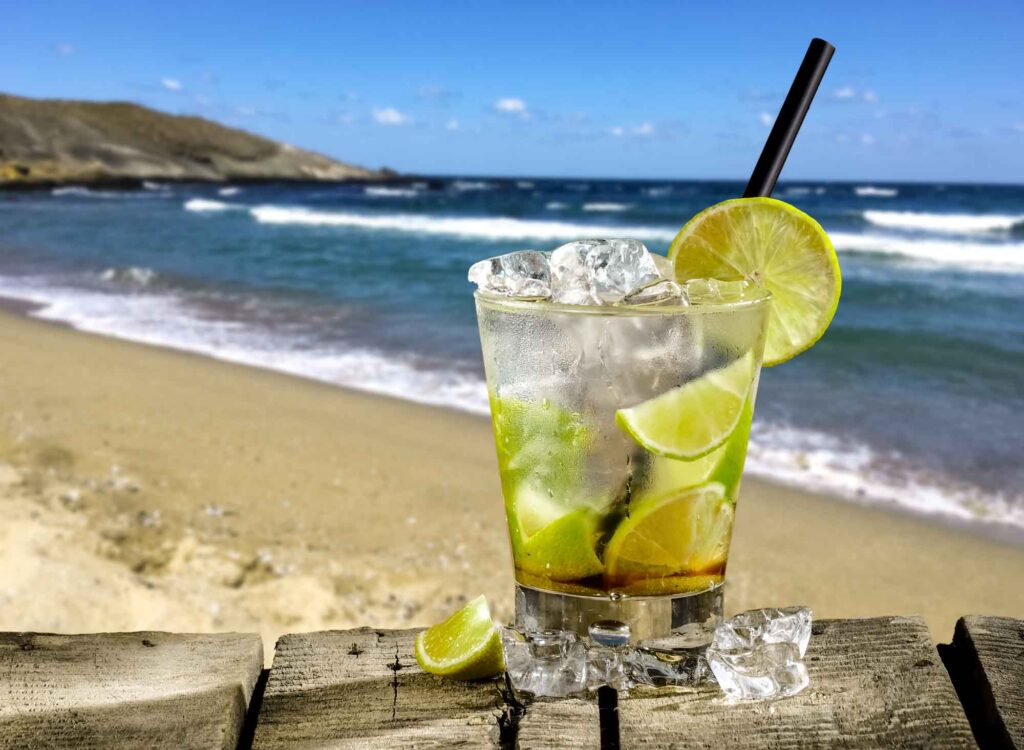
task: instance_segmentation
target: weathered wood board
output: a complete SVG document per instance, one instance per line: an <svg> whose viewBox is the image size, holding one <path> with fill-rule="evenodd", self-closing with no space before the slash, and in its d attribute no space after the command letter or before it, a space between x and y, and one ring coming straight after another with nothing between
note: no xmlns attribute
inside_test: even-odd
<svg viewBox="0 0 1024 750"><path fill-rule="evenodd" d="M974 748L972 732L923 620L916 617L889 617L858 620L817 620L806 658L811 685L796 696L772 702L725 703L716 685L667 693L634 691L630 697L619 700L622 748L834 748L903 748L907 747Z"/></svg>
<svg viewBox="0 0 1024 750"><path fill-rule="evenodd" d="M537 701L524 708L512 698L502 680L466 683L448 681L423 673L415 661L413 647L417 630L391 631L365 629L287 635L279 640L256 729L254 747L260 750L307 747L328 748L419 748L468 747L573 748L600 747L597 704L586 700Z"/></svg>
<svg viewBox="0 0 1024 750"><path fill-rule="evenodd" d="M984 748L1014 748L1024 750L1024 620L1003 617L965 616L958 621L951 646L944 649L944 655L979 743Z"/></svg>
<svg viewBox="0 0 1024 750"><path fill-rule="evenodd" d="M416 630L390 631L367 629L288 635L280 640L254 731L255 700L243 732L243 721L263 664L258 635L179 635L147 633L83 635L0 634L0 748L231 748L254 733L255 748L437 748L441 747L552 748L785 748L974 747L974 735L922 619L910 617L816 621L807 658L812 685L798 696L773 702L725 703L716 685L667 691L636 690L599 708L595 698L516 702L501 679L470 684L446 681L421 672L412 654ZM1021 747L1021 713L1024 702L1024 622L1000 618L972 617L960 621L952 648L956 663L976 665L972 670L953 669L961 694L990 696L988 717L1001 732L974 732L993 747Z"/></svg>
<svg viewBox="0 0 1024 750"><path fill-rule="evenodd" d="M563 749L572 748L579 750L602 748L598 703L592 699L573 698L553 700L535 700L528 704L518 724L516 734L517 744L513 746L519 750Z"/></svg>
<svg viewBox="0 0 1024 750"><path fill-rule="evenodd" d="M497 744L500 731L499 720L505 706L497 681L475 684L451 682L423 673L416 664L413 649L416 630L382 631L366 629L287 635L279 639L256 730L253 748L315 747L319 748L486 747Z"/></svg>
<svg viewBox="0 0 1024 750"><path fill-rule="evenodd" d="M251 696L262 669L262 642L257 634L195 635L141 632L91 635L0 634L0 748L143 748L185 750L192 748L236 748Z"/></svg>

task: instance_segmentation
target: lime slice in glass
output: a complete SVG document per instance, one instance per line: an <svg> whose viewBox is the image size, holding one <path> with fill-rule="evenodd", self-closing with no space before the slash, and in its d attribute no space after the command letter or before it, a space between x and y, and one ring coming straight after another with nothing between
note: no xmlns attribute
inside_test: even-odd
<svg viewBox="0 0 1024 750"><path fill-rule="evenodd" d="M421 668L426 672L459 680L472 680L495 676L505 670L500 634L491 617L486 597L479 596L441 623L433 626L418 635L415 644L415 657Z"/></svg>
<svg viewBox="0 0 1024 750"><path fill-rule="evenodd" d="M727 556L734 514L733 505L727 500L724 487L720 483L712 482L676 495L632 505L629 516L619 524L604 550L606 580L613 585L629 585L637 580L687 574L718 573Z"/></svg>
<svg viewBox="0 0 1024 750"><path fill-rule="evenodd" d="M752 398L748 397L737 425L725 443L708 454L697 459L687 461L656 455L650 455L646 476L633 491L633 498L641 501L656 498L662 498L670 494L679 494L684 490L711 481L720 482L733 500L743 469L753 412Z"/></svg>
<svg viewBox="0 0 1024 750"><path fill-rule="evenodd" d="M517 532L522 540L528 539L542 529L568 513L571 509L564 504L554 499L546 492L527 482L519 485L515 488L510 505L510 515Z"/></svg>
<svg viewBox="0 0 1024 750"><path fill-rule="evenodd" d="M517 567L530 574L556 581L575 581L602 574L603 566L596 552L596 546L599 534L598 516L591 508L582 507L568 513L521 541L519 547L515 552L515 560Z"/></svg>
<svg viewBox="0 0 1024 750"><path fill-rule="evenodd" d="M815 220L787 203L769 198L743 198L725 201L704 210L686 224L672 243L669 252L678 281L707 278L731 281L744 279L769 290L773 297L764 355L765 367L782 363L811 347L824 333L833 317L840 297L841 279L837 257L829 237Z"/></svg>
<svg viewBox="0 0 1024 750"><path fill-rule="evenodd" d="M749 352L721 369L715 370L631 408L621 409L616 412L616 423L640 445L658 455L684 460L695 460L710 453L726 442L739 423L754 375L754 356Z"/></svg>

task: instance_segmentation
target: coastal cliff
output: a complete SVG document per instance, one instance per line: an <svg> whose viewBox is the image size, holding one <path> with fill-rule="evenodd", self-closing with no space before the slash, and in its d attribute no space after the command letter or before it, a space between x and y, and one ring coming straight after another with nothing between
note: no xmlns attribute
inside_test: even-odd
<svg viewBox="0 0 1024 750"><path fill-rule="evenodd" d="M0 188L30 187L72 183L81 184L130 184L148 180L205 181L209 182L283 180L310 181L383 180L397 176L388 170L372 170L349 164L198 117L166 114L134 103L36 99L0 94Z"/></svg>

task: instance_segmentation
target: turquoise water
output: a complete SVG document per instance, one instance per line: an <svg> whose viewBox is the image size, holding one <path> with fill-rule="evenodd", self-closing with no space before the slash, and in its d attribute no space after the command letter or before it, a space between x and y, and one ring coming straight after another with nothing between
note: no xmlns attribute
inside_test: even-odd
<svg viewBox="0 0 1024 750"><path fill-rule="evenodd" d="M391 395L483 413L487 409L468 269L472 261L518 248L549 249L568 240L591 236L634 236L661 253L688 217L708 204L740 193L739 183L465 179L434 179L402 187L153 185L134 193L62 189L50 193L0 194L0 295L38 302L37 316L63 320L83 329L187 349ZM830 331L812 351L763 375L749 465L753 472L805 486L833 490L854 501L897 505L912 511L1024 530L1024 320L1024 187L790 183L775 193L817 217L836 242L844 274L843 299Z"/></svg>

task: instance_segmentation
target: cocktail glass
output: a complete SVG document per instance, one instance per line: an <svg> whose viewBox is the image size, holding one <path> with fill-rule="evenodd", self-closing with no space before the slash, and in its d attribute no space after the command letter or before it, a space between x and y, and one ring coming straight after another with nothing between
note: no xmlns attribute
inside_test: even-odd
<svg viewBox="0 0 1024 750"><path fill-rule="evenodd" d="M591 624L602 619L629 623L634 641L661 638L720 620L727 559L770 310L770 294L750 285L737 294L702 303L641 306L581 306L519 300L477 290L475 297L503 492L516 577L516 627L530 631L557 629L586 634Z"/></svg>

